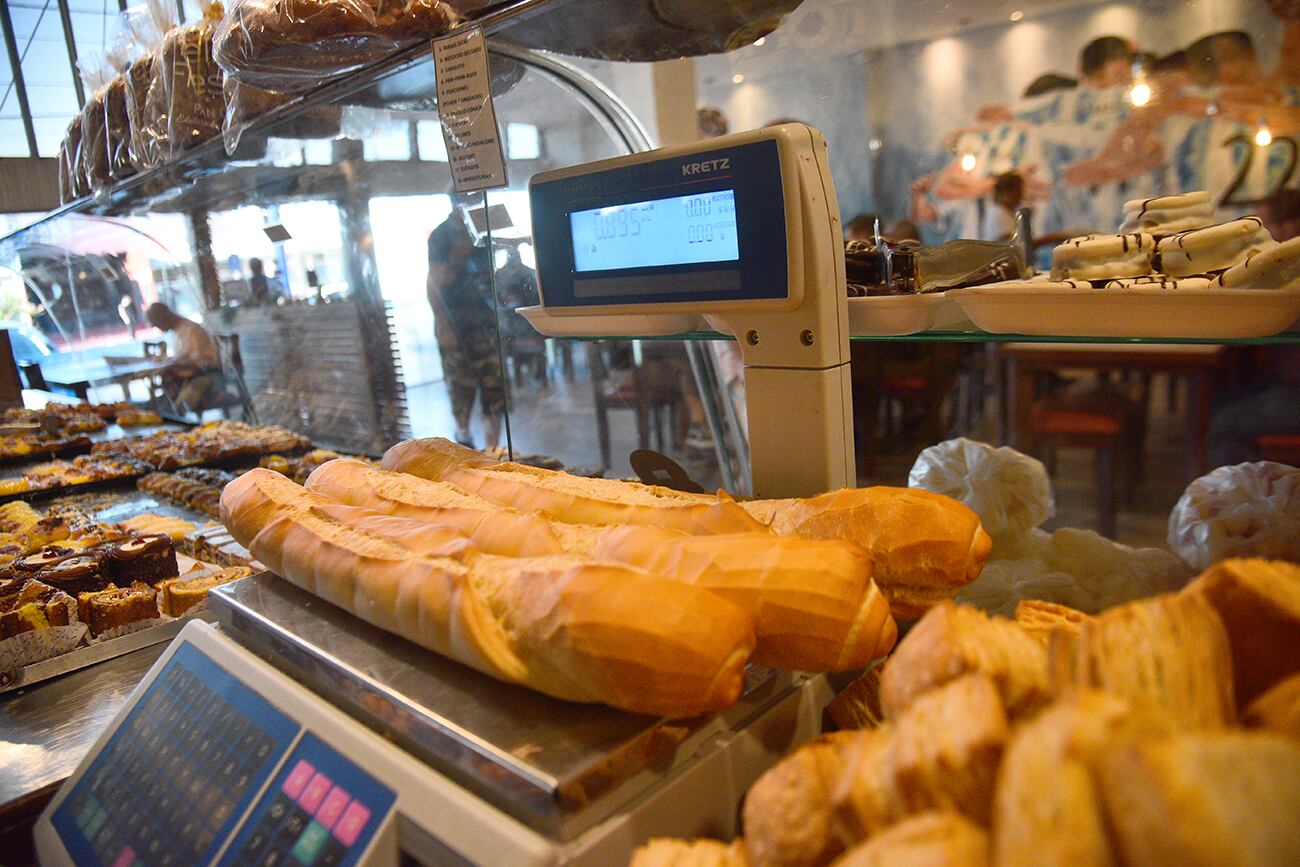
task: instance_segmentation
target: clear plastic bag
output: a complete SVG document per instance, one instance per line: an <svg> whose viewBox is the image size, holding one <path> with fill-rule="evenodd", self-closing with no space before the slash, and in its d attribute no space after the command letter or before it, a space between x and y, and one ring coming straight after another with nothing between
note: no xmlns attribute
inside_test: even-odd
<svg viewBox="0 0 1300 867"><path fill-rule="evenodd" d="M77 166L80 187L88 191L98 190L107 185L110 179L109 174L104 105L107 86L114 73L106 56L87 53L78 60L78 68L85 92L89 94L81 112L81 151Z"/></svg>
<svg viewBox="0 0 1300 867"><path fill-rule="evenodd" d="M127 142L127 157L138 171L155 167L164 161L168 153L166 109L160 93L158 99L151 99L150 92L154 85L159 45L164 35L175 26L175 6L163 0L150 0L142 7L134 7L123 14L124 29L129 35L128 55L132 59L125 71L125 96L129 135Z"/></svg>
<svg viewBox="0 0 1300 867"><path fill-rule="evenodd" d="M1169 545L1193 570L1200 571L1227 557L1246 556L1266 557L1300 562L1300 469L1275 462L1257 462L1221 467L1191 483L1170 513L1167 540Z"/></svg>
<svg viewBox="0 0 1300 867"><path fill-rule="evenodd" d="M1012 544L1016 537L1041 524L1055 513L1055 504L1049 477L1042 462L1008 447L995 448L987 444L964 438L955 438L926 449L918 456L909 475L909 486L948 496L963 502L978 514L985 530L1000 545Z"/></svg>
<svg viewBox="0 0 1300 867"><path fill-rule="evenodd" d="M212 55L212 38L224 9L218 1L205 6L202 21L172 29L164 36L157 53L149 95L150 103L160 102L153 110L165 117L166 131L165 158L172 159L220 135L225 114L225 101L222 92L222 74Z"/></svg>
<svg viewBox="0 0 1300 867"><path fill-rule="evenodd" d="M225 107L222 130L223 141L227 154L234 156L239 148L244 130L248 125L262 115L296 98L293 94L285 94L265 90L242 83L227 75L223 84ZM276 124L269 134L280 138L299 139L325 139L334 137L340 133L340 108L333 105L320 105L307 108Z"/></svg>
<svg viewBox="0 0 1300 867"><path fill-rule="evenodd" d="M60 198L63 203L73 201L89 193L81 170L82 148L82 116L79 112L70 121L60 148Z"/></svg>
<svg viewBox="0 0 1300 867"><path fill-rule="evenodd" d="M459 19L452 7L441 0L236 0L213 35L216 61L234 80L270 91L294 94L318 85L322 81L381 58L403 46L433 37L450 29Z"/></svg>

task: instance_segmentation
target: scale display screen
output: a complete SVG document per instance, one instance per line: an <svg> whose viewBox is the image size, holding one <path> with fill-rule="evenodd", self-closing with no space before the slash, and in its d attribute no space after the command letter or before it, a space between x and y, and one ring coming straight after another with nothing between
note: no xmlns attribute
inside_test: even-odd
<svg viewBox="0 0 1300 867"><path fill-rule="evenodd" d="M585 173L568 170L540 174L529 185L538 273L543 303L548 307L584 307L738 301L783 300L788 297L788 237L780 150L774 139L711 150L698 150L647 160L641 155L591 165Z"/></svg>
<svg viewBox="0 0 1300 867"><path fill-rule="evenodd" d="M581 272L734 261L739 259L734 189L680 196L579 211L570 214L575 270Z"/></svg>

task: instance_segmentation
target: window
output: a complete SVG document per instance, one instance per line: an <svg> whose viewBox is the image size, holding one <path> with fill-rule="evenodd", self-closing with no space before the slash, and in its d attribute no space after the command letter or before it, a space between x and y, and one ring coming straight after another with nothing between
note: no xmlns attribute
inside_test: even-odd
<svg viewBox="0 0 1300 867"><path fill-rule="evenodd" d="M506 132L507 155L510 160L531 160L538 159L541 155L539 130L536 125L528 123L506 123Z"/></svg>

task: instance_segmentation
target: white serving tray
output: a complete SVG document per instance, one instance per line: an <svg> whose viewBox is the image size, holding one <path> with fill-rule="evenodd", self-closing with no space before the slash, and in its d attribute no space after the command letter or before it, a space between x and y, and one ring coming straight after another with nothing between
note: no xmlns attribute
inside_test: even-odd
<svg viewBox="0 0 1300 867"><path fill-rule="evenodd" d="M597 316L585 315L553 315L541 306L519 307L517 312L525 317L535 330L547 337L591 337L614 336L639 337L668 336L703 330L708 327L701 316L691 313L602 314Z"/></svg>
<svg viewBox="0 0 1300 867"><path fill-rule="evenodd" d="M934 330L958 329L967 322L967 316L946 292L918 294L854 297L848 298L848 309L850 332L853 336L899 336Z"/></svg>
<svg viewBox="0 0 1300 867"><path fill-rule="evenodd" d="M1144 286L1121 289L1064 289L990 285L949 290L948 294L980 329L993 333L1072 336L1156 338L1212 338L1227 339L1271 336L1287 329L1300 315L1300 291L1245 289L1164 289Z"/></svg>

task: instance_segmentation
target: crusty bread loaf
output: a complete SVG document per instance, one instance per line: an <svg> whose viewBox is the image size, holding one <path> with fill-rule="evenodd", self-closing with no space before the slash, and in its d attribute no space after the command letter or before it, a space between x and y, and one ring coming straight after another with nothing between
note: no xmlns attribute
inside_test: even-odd
<svg viewBox="0 0 1300 867"><path fill-rule="evenodd" d="M1032 709L1049 694L1045 652L1039 644L1012 621L989 616L974 608L946 603L930 610L912 629L884 665L881 684L881 706L886 719L896 719L922 694L968 672L979 671L989 676L996 685L1009 712L1018 715Z"/></svg>
<svg viewBox="0 0 1300 867"><path fill-rule="evenodd" d="M842 729L854 729L873 728L885 720L880 705L880 687L883 665L873 665L835 696L827 706L827 713L833 722Z"/></svg>
<svg viewBox="0 0 1300 867"><path fill-rule="evenodd" d="M873 583L871 559L853 543L784 538L765 533L698 536L645 526L601 527L555 523L498 506L447 484L378 469L353 460L336 460L320 466L306 482L313 491L401 518L416 518L469 534L477 549L504 555L568 552L631 565L661 576L713 590L752 614L758 639L753 661L782 668L809 671L848 670L864 666L891 650L898 633L887 603ZM391 521L379 535L391 535L401 523ZM419 536L418 528L404 531Z"/></svg>
<svg viewBox="0 0 1300 867"><path fill-rule="evenodd" d="M1300 745L1274 734L1221 732L1121 743L1104 752L1098 763L1098 782L1122 863L1192 867L1220 865L1293 865L1300 863Z"/></svg>
<svg viewBox="0 0 1300 867"><path fill-rule="evenodd" d="M422 478L445 481L504 506L540 513L561 522L607 526L630 524L651 526L694 534L764 532L765 528L728 497L688 494L666 488L612 480L580 478L565 473L510 463L494 463L478 453L440 438L407 440L388 449L381 464L384 469L408 473Z"/></svg>
<svg viewBox="0 0 1300 867"><path fill-rule="evenodd" d="M445 557L422 556L399 542L340 522L320 508L301 508L269 494L268 472L251 471L224 488L221 511L233 535L274 572L371 623L502 680L523 684L558 698L607 704L630 711L669 716L687 716L727 707L739 697L745 664L754 644L750 617L723 598L688 585L653 577L628 567L561 556L510 559L479 554L462 562Z"/></svg>
<svg viewBox="0 0 1300 867"><path fill-rule="evenodd" d="M989 824L996 772L1008 734L1008 723L997 688L988 676L976 671L949 682L917 698L897 720L876 729L861 731L847 758L845 771L832 793L837 833L842 841L855 841L876 833L910 815L933 809L958 811L982 825Z"/></svg>
<svg viewBox="0 0 1300 867"><path fill-rule="evenodd" d="M1090 615L1064 605L1040 600L1021 600L1017 605L1014 616L1015 622L1027 633L1045 647L1049 644L1053 632L1062 631L1070 635L1077 635L1083 623L1092 619Z"/></svg>
<svg viewBox="0 0 1300 867"><path fill-rule="evenodd" d="M1091 766L1099 753L1117 740L1167 736L1173 732L1172 720L1154 707L1136 707L1126 699L1105 693L1085 690L1068 694L1013 733L998 773L994 806L994 854L998 865L1060 867L1080 865L1108 865L1114 861L1106 833L1104 812L1091 775Z"/></svg>
<svg viewBox="0 0 1300 867"><path fill-rule="evenodd" d="M1300 671L1300 565L1283 561L1258 559L1229 559L1212 566L1182 592L1205 597L1216 610L1227 632L1233 662L1235 698L1241 707L1246 706L1275 683Z"/></svg>
<svg viewBox="0 0 1300 867"><path fill-rule="evenodd" d="M818 867L827 863L844 849L844 843L833 833L831 791L844 770L847 749L858 739L858 732L838 732L820 736L804 744L769 769L752 784L745 797L742 816L746 848L751 862L758 867Z"/></svg>
<svg viewBox="0 0 1300 867"><path fill-rule="evenodd" d="M752 614L759 643L754 656L756 662L794 670L839 671L860 668L890 652L898 634L889 606L871 579L871 559L858 547L848 543L789 539L760 534L694 536L646 527L630 526L605 530L592 552L595 557L631 564L651 572L710 589Z"/></svg>
<svg viewBox="0 0 1300 867"><path fill-rule="evenodd" d="M410 518L454 529L472 539L479 551L506 556L536 556L564 553L565 549L552 531L550 523L543 518L505 508L450 484L427 481L402 473L382 471L364 462L352 459L336 459L323 464L312 472L305 483L308 489L344 504L361 507L392 516Z"/></svg>
<svg viewBox="0 0 1300 867"><path fill-rule="evenodd" d="M928 608L950 598L978 576L991 551L992 542L973 510L954 499L922 490L881 486L857 489L845 489L806 499L753 501L743 504L748 512L780 534L812 539L841 539L857 543L871 554L876 565L874 578L890 602L896 618L919 618Z"/></svg>
<svg viewBox="0 0 1300 867"><path fill-rule="evenodd" d="M1267 729L1290 737L1300 743L1300 673L1279 682L1249 705L1243 713L1243 721L1249 726Z"/></svg>
<svg viewBox="0 0 1300 867"><path fill-rule="evenodd" d="M850 850L833 863L834 867L981 867L989 862L989 848L988 833L960 814L950 811L932 811L909 818Z"/></svg>
<svg viewBox="0 0 1300 867"><path fill-rule="evenodd" d="M743 842L738 840L729 844L707 839L685 840L657 838L651 840L633 852L628 867L749 867L750 862L747 858Z"/></svg>
<svg viewBox="0 0 1300 867"><path fill-rule="evenodd" d="M1137 701L1155 701L1181 724L1194 729L1221 728L1235 722L1231 661L1227 638L1219 617L1200 594L1168 594L1112 608L1081 626L1076 647L1053 643L1051 667L1056 688L1084 687L1100 689Z"/></svg>

